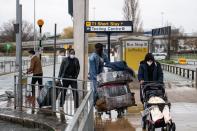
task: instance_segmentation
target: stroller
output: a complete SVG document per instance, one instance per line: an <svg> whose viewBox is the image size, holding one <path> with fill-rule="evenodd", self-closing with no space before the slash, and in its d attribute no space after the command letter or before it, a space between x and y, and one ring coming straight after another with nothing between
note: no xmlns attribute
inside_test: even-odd
<svg viewBox="0 0 197 131"><path fill-rule="evenodd" d="M161 128L161 131L175 131L176 130L176 126L171 117L170 114L171 103L169 102L165 92L164 84L152 82L146 82L142 84L140 88L140 94L141 100L143 104L144 108L144 111L140 114L142 114L142 123L143 129L147 129L149 131L155 131L155 128ZM166 130L165 129L166 127Z"/></svg>

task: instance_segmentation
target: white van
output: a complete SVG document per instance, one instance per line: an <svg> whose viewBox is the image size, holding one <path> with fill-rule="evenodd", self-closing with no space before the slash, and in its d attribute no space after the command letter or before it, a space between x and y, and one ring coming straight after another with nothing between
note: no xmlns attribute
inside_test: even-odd
<svg viewBox="0 0 197 131"><path fill-rule="evenodd" d="M167 53L152 53L156 61L157 60L165 60L167 56Z"/></svg>

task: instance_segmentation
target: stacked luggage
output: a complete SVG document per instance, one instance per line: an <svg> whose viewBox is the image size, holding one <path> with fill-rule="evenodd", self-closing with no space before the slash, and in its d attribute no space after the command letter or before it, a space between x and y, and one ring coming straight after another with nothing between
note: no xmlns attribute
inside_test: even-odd
<svg viewBox="0 0 197 131"><path fill-rule="evenodd" d="M99 112L105 112L113 110L115 110L119 111L120 109L123 110L130 106L135 105L134 93L131 93L130 89L129 88L128 83L133 81L134 77L134 72L133 74L130 72L126 70L120 70L113 68L107 67L108 69L108 71L100 73L97 77L98 85L97 90L98 98L96 102L96 107Z"/></svg>

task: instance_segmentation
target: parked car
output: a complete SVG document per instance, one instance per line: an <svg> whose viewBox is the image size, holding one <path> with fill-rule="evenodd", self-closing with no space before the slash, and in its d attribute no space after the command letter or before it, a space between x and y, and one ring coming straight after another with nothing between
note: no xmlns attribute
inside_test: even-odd
<svg viewBox="0 0 197 131"><path fill-rule="evenodd" d="M167 56L167 53L153 53L155 60L165 60Z"/></svg>

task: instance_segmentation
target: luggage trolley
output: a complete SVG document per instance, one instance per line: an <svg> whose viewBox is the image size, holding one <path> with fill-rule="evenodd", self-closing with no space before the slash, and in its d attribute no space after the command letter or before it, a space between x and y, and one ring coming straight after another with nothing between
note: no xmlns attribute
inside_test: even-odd
<svg viewBox="0 0 197 131"><path fill-rule="evenodd" d="M111 72L107 72L99 74L97 78L99 85L97 88L98 99L97 100L96 104L96 108L99 114L99 116L101 116L103 112L106 112L111 116L110 110L116 110L118 114L118 117L121 117L124 110L128 108L129 106L133 106L136 105L135 102L134 93L131 92L127 83L133 81L133 77L131 75L124 71L109 71Z"/></svg>

